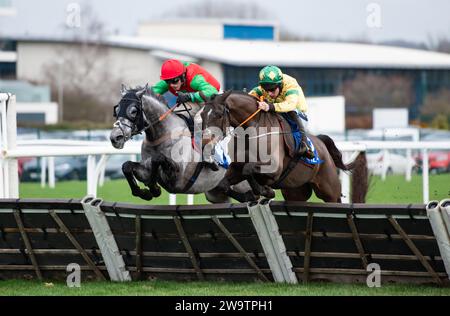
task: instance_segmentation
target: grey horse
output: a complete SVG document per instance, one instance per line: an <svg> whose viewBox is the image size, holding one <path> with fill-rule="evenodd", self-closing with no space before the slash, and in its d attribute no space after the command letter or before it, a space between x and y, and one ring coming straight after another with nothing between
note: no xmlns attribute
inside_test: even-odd
<svg viewBox="0 0 450 316"><path fill-rule="evenodd" d="M118 105L114 109L114 115L117 119L110 134L110 141L115 148L122 149L126 141L143 131L145 135L142 145L140 162L127 161L122 165L122 170L130 186L133 195L149 201L154 197L158 197L161 193L160 185L170 193L183 193L192 194L205 193L207 200L213 203L223 203L228 202L230 196L242 201L253 199L248 183L241 184L224 192L223 188L217 188L218 184L224 179L227 169L220 167L217 171L204 167L201 154L193 148L190 131L186 122L180 116L173 113L166 116L164 120L160 120L161 116L169 109L163 98L154 94L147 86L143 88L128 89L122 86L122 97ZM136 180L142 182L147 188L141 189Z"/></svg>

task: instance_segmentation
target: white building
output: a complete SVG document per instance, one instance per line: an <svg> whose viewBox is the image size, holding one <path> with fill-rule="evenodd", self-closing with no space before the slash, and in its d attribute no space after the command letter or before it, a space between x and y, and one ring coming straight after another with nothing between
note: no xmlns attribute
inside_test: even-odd
<svg viewBox="0 0 450 316"><path fill-rule="evenodd" d="M222 84L222 89L251 89L257 82L257 75L260 68L268 64L278 65L287 73L297 78L307 96L339 96L342 83L346 80L354 78L358 73L397 74L411 78L415 95L415 103L409 106L409 119L417 118L420 107L426 94L450 87L450 55L422 50L385 46L361 44L317 42L278 42L278 26L273 23L262 24L254 22L182 20L184 21L159 21L141 24L136 37L110 37L101 41L105 48L105 53L96 64L100 68L100 61L107 66L110 73L119 75L125 85L132 86L155 83L159 78L160 66L165 59L174 58L195 62L207 68ZM17 39L17 78L25 80L45 81L44 66L61 59L65 51L73 51L77 43L69 39L29 38ZM267 38L257 38L258 31L262 28ZM188 34L190 38L179 38ZM347 110L352 106L347 104Z"/></svg>

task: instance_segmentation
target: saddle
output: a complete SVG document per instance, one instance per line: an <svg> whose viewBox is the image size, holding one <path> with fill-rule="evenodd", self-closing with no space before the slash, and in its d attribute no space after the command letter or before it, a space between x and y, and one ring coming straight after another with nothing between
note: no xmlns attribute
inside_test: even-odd
<svg viewBox="0 0 450 316"><path fill-rule="evenodd" d="M271 115L271 113L266 113L266 115L263 115L260 120L259 125L268 126L278 127L281 129L280 132L283 137L283 141L287 148L287 152L286 153L289 157L294 158L300 147L301 137L300 133L296 132L292 133L292 127L295 127L289 123L286 116L281 113L276 113L275 115Z"/></svg>
<svg viewBox="0 0 450 316"><path fill-rule="evenodd" d="M289 157L294 158L299 149L300 144L301 140L301 136L300 132L292 132L292 126L288 121L288 120L285 115L277 113L277 118L281 128L281 133L283 133L283 136L284 142L287 148L287 153Z"/></svg>

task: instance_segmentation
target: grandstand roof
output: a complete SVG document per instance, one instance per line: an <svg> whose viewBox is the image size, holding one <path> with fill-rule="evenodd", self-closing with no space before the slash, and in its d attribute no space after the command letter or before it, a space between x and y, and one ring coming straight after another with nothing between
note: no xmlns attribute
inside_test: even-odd
<svg viewBox="0 0 450 316"><path fill-rule="evenodd" d="M376 45L347 43L319 42L288 42L225 40L203 40L185 39L171 40L129 37L112 37L107 40L111 44L153 50L164 51L227 64L245 66L258 66L268 64L274 64L282 66L303 67L332 67L377 68L438 69L442 68L450 69L450 54L440 53L415 49Z"/></svg>
<svg viewBox="0 0 450 316"><path fill-rule="evenodd" d="M377 45L334 42L291 42L267 41L217 40L183 39L170 39L135 37L113 36L104 40L104 44L117 47L132 48L151 51L156 55L165 56L185 56L195 60L205 60L239 66L258 66L270 64L275 64L280 66L295 67L361 68L434 69L450 69L450 54L416 49ZM62 42L69 43L74 41L66 39L24 38L17 41L48 42Z"/></svg>

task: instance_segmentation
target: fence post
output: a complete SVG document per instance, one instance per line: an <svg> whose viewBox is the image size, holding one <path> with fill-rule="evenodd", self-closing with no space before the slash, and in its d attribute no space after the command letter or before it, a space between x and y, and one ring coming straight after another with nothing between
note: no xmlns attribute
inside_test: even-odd
<svg viewBox="0 0 450 316"><path fill-rule="evenodd" d="M296 275L292 270L292 264L286 250L278 225L269 205L270 200L264 200L259 202L250 202L247 206L251 219L256 231L271 270L275 282L285 282L294 284L298 283Z"/></svg>
<svg viewBox="0 0 450 316"><path fill-rule="evenodd" d="M177 199L176 194L169 194L169 205L176 205L176 201Z"/></svg>
<svg viewBox="0 0 450 316"><path fill-rule="evenodd" d="M450 238L450 199L445 199L441 201L440 200L439 206L441 214L443 218L444 223L446 227L446 229Z"/></svg>
<svg viewBox="0 0 450 316"><path fill-rule="evenodd" d="M16 95L7 94L8 97L4 101L3 111L5 110L2 114L2 125L6 125L2 132L7 135L3 135L3 150L7 151L16 149L17 130L16 109ZM17 158L9 158L4 161L4 167L3 175L5 178L4 185L7 192L4 197L13 198L18 198L19 196L18 162Z"/></svg>
<svg viewBox="0 0 450 316"><path fill-rule="evenodd" d="M443 261L445 269L450 280L450 241L449 232L447 229L444 219L445 213L444 215L443 209L438 201L432 201L427 204L426 209L430 224L434 233L441 257Z"/></svg>
<svg viewBox="0 0 450 316"><path fill-rule="evenodd" d="M105 178L106 166L109 156L103 155L102 156L101 160L104 159L104 163L100 166L100 171L99 169L100 174L99 175L98 186L102 187L104 186ZM104 157L106 158L103 158Z"/></svg>
<svg viewBox="0 0 450 316"><path fill-rule="evenodd" d="M0 198L5 198L5 184L4 169L4 160L3 157L0 161Z"/></svg>
<svg viewBox="0 0 450 316"><path fill-rule="evenodd" d="M3 157L3 152L6 148L5 147L7 142L6 135L7 135L6 130L6 114L5 116L6 108L6 101L9 95L5 94L0 94L0 104L2 111L2 115L0 123L1 123L1 131L0 129L1 135L1 149L2 151L1 156L2 158L0 164L1 169L0 172L0 182L1 180L0 186L1 184L0 191L0 197L3 198L7 197L7 193L6 164L5 160Z"/></svg>
<svg viewBox="0 0 450 316"><path fill-rule="evenodd" d="M383 149L382 152L382 158L383 156L382 163L382 167L381 180L384 181L386 180L387 173L389 166L390 159L389 152L387 149Z"/></svg>
<svg viewBox="0 0 450 316"><path fill-rule="evenodd" d="M49 157L47 158L48 166L48 178L49 188L55 188L55 157Z"/></svg>
<svg viewBox="0 0 450 316"><path fill-rule="evenodd" d="M96 159L94 155L89 155L87 159L87 195L97 196L95 173Z"/></svg>
<svg viewBox="0 0 450 316"><path fill-rule="evenodd" d="M41 182L41 186L43 189L46 185L47 179L47 163L48 157L40 157L39 161L41 170L41 178L40 176Z"/></svg>
<svg viewBox="0 0 450 316"><path fill-rule="evenodd" d="M405 177L406 181L410 182L412 179L412 168L413 166L411 164L412 155L412 151L411 149L407 149L406 151L407 163Z"/></svg>
<svg viewBox="0 0 450 316"><path fill-rule="evenodd" d="M341 190L341 199L342 203L350 203L350 175L342 170L339 170L339 175L342 189ZM341 153L343 158L344 163L347 163L350 155L349 152L345 151Z"/></svg>
<svg viewBox="0 0 450 316"><path fill-rule="evenodd" d="M105 215L100 206L103 200L97 199L91 196L86 196L81 202L86 216L91 227L98 246L100 250L109 275L112 281L131 281L131 276L125 265L122 255L118 247Z"/></svg>
<svg viewBox="0 0 450 316"><path fill-rule="evenodd" d="M429 202L429 160L428 151L425 147L422 150L422 173L423 193L423 203L426 204Z"/></svg>

